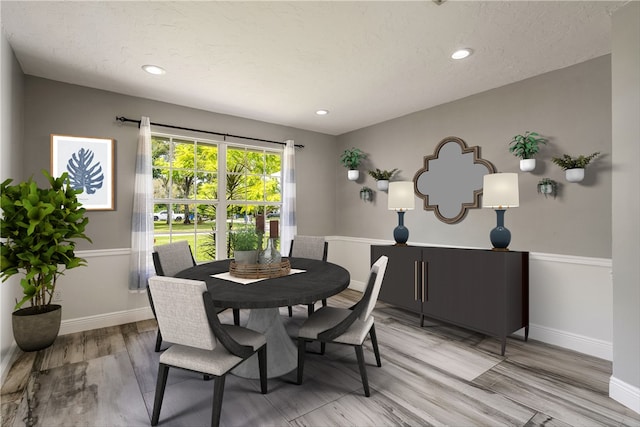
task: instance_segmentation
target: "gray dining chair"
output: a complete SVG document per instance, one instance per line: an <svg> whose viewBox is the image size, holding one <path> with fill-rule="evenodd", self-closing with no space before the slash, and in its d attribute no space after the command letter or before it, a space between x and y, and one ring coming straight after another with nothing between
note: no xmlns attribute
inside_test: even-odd
<svg viewBox="0 0 640 427"><path fill-rule="evenodd" d="M196 265L191 249L188 242L183 240L161 245L154 246L154 251L152 255L155 270L157 275L162 276L174 276L181 271ZM163 339L160 329L158 329L156 338L155 353L160 351ZM147 287L147 293L152 311L155 318L155 309L153 299ZM233 312L234 320L234 324L239 325L239 310L234 308ZM217 308L218 313L224 311L224 308Z"/></svg>
<svg viewBox="0 0 640 427"><path fill-rule="evenodd" d="M309 236L297 235L291 242L289 253L289 257L307 258L325 261L327 260L328 244L323 236ZM307 305L309 315L314 312L315 306L315 302ZM288 306L288 312L290 318L293 314L292 306ZM327 306L327 300L323 298L322 303L323 306Z"/></svg>
<svg viewBox="0 0 640 427"><path fill-rule="evenodd" d="M267 394L267 348L266 339L263 334L239 326L220 323L211 295L207 290L205 282L165 276L156 276L149 279L149 286L154 302L159 327L166 340L172 343L160 356L158 373L151 424L154 427L158 422L166 386L169 368L174 367L205 374L214 378L214 390L211 426L219 426L226 374L257 352L258 359L261 393Z"/></svg>
<svg viewBox="0 0 640 427"><path fill-rule="evenodd" d="M306 342L317 341L324 343L335 343L353 346L355 350L363 385L365 396L369 397L370 393L363 353L363 344L367 336L370 336L377 366L381 367L381 362L375 330L374 318L371 314L375 306L386 269L388 260L387 256L381 256L371 267L366 289L360 301L350 308L323 307L309 316L300 328L297 339L298 345L298 356L297 385L302 384L306 347Z"/></svg>

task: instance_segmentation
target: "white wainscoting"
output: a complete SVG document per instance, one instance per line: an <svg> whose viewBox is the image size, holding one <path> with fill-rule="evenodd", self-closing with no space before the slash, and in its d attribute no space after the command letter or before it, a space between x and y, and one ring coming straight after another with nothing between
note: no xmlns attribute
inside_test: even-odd
<svg viewBox="0 0 640 427"><path fill-rule="evenodd" d="M530 253L530 338L612 361L612 289L611 260L607 259L536 253ZM130 293L127 286L129 249L82 251L77 254L87 259L89 266L68 271L59 286L63 293L63 318L61 334L76 332L152 318L145 293ZM351 272L351 288L362 291L366 282L370 265L370 246L392 244L392 241L336 236L329 236L328 260L343 266Z"/></svg>

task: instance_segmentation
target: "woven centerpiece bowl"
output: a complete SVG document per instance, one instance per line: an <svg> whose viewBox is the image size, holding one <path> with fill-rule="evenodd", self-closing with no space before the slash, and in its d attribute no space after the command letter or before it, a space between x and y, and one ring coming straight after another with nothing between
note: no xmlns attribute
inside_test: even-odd
<svg viewBox="0 0 640 427"><path fill-rule="evenodd" d="M234 261L230 261L230 268L229 272L231 276L248 279L269 278L281 277L289 274L291 269L290 263L288 259L284 259L281 261L276 263L264 264L239 264Z"/></svg>

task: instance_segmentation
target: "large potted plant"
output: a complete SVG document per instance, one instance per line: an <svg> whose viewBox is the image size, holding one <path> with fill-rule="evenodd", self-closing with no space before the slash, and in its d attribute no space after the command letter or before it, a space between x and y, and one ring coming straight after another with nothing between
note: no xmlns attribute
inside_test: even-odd
<svg viewBox="0 0 640 427"><path fill-rule="evenodd" d="M340 159L343 165L344 166L349 169L348 174L348 179L352 181L356 181L359 177L359 173L358 168L363 159L366 157L366 154L357 148L353 148L349 149L346 149L341 155Z"/></svg>
<svg viewBox="0 0 640 427"><path fill-rule="evenodd" d="M23 274L20 283L24 295L22 299L16 303L12 319L14 337L18 346L24 351L35 351L51 346L58 334L61 321L61 306L52 302L58 279L67 270L86 265L86 260L75 255L75 239L84 239L91 241L84 233L88 220L85 216L85 210L76 197L83 190L75 190L71 186L66 172L60 178L54 178L48 172L42 171L49 183L49 188L39 188L33 178L21 183L12 185L13 180L9 179L0 184L2 217L0 228L1 246L1 276L3 282L16 274ZM27 302L30 306L23 308Z"/></svg>
<svg viewBox="0 0 640 427"><path fill-rule="evenodd" d="M258 264L258 245L260 242L260 235L254 230L248 228L232 232L230 235L231 243L236 263L241 264Z"/></svg>
<svg viewBox="0 0 640 427"><path fill-rule="evenodd" d="M552 158L553 162L564 170L567 181L572 182L581 182L584 178L584 170L587 165L601 153L599 152L595 152L587 156L581 155L575 157L565 154L561 157L556 157Z"/></svg>
<svg viewBox="0 0 640 427"><path fill-rule="evenodd" d="M376 181L378 189L382 191L388 191L389 182L390 178L398 171L397 167L390 171L385 170L381 170L377 168L374 170L368 170L369 175L373 177Z"/></svg>
<svg viewBox="0 0 640 427"><path fill-rule="evenodd" d="M532 171L535 167L535 161L534 156L538 153L540 144L546 144L547 139L539 135L538 133L526 131L524 135L520 134L513 137L510 143L509 151L521 159L520 164L520 169L525 172Z"/></svg>

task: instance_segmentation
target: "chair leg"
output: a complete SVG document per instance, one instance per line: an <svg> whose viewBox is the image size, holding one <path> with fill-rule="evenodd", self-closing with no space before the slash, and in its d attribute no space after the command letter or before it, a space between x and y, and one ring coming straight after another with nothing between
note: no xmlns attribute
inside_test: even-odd
<svg viewBox="0 0 640 427"><path fill-rule="evenodd" d="M288 306L288 313L289 317L292 317L293 312L292 311L292 306Z"/></svg>
<svg viewBox="0 0 640 427"><path fill-rule="evenodd" d="M233 309L233 313L234 325L239 326L240 324L240 314L239 309Z"/></svg>
<svg viewBox="0 0 640 427"><path fill-rule="evenodd" d="M377 366L381 368L381 360L378 346L376 333L375 330L375 324L373 324L369 332L376 360Z"/></svg>
<svg viewBox="0 0 640 427"><path fill-rule="evenodd" d="M326 344L325 342L321 342L321 349L320 354L323 355L325 354L326 348Z"/></svg>
<svg viewBox="0 0 640 427"><path fill-rule="evenodd" d="M158 328L157 334L155 348L155 352L160 352L162 341L162 336L160 331Z"/></svg>
<svg viewBox="0 0 640 427"><path fill-rule="evenodd" d="M156 389L154 401L154 405L152 415L151 425L156 426L159 420L159 416L161 408L169 370L169 365L164 364L160 363L159 368Z"/></svg>
<svg viewBox="0 0 640 427"><path fill-rule="evenodd" d="M226 374L215 379L214 386L213 406L212 411L211 427L218 427L220 423L220 420L222 405L226 375Z"/></svg>
<svg viewBox="0 0 640 427"><path fill-rule="evenodd" d="M259 370L261 390L261 394L267 394L268 390L267 389L267 346L265 343L258 351Z"/></svg>
<svg viewBox="0 0 640 427"><path fill-rule="evenodd" d="M298 338L298 357L297 380L297 385L301 385L302 383L304 364L306 342L303 338Z"/></svg>
<svg viewBox="0 0 640 427"><path fill-rule="evenodd" d="M327 306L327 299L322 299L322 306L325 307Z"/></svg>
<svg viewBox="0 0 640 427"><path fill-rule="evenodd" d="M308 316L310 316L314 313L315 309L315 304L313 303L307 305L308 311Z"/></svg>
<svg viewBox="0 0 640 427"><path fill-rule="evenodd" d="M363 351L363 347L361 346L355 346L355 349L359 367L360 372L362 380L365 396L369 398L370 394L365 364Z"/></svg>

